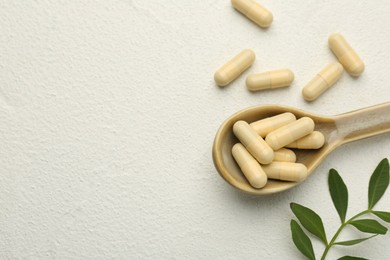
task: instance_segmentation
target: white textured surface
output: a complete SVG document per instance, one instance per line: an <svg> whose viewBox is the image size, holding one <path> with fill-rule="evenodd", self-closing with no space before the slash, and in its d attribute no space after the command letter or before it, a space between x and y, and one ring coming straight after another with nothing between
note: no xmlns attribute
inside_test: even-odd
<svg viewBox="0 0 390 260"><path fill-rule="evenodd" d="M0 259L26 258L153 259L297 259L301 257L290 240L289 221L293 217L288 204L293 201L311 207L322 215L329 235L338 227L338 218L327 191L327 172L331 166L339 170L350 190L350 215L364 209L367 202L367 186L370 173L381 159L390 156L390 134L383 135L344 146L330 155L307 182L288 192L268 197L252 197L235 191L222 180L214 169L211 156L212 141L221 122L237 110L253 105L271 103L290 105L321 114L337 114L390 100L390 2L385 0L369 1L341 0L317 1L260 1L274 13L274 22L268 30L260 29L234 10L228 0L208 1L121 1L1 1L0 6L0 208ZM327 46L327 36L334 31L342 32L366 62L366 72L357 80L345 74L337 85L313 103L304 103L300 93L302 86L317 72L334 58ZM220 90L213 82L213 71L242 48L253 48L258 58L249 73L288 66L295 72L296 80L290 88L251 94L244 86L245 74L228 87ZM390 235L353 247L332 249L329 260L348 253L380 260L390 256ZM377 207L390 211L390 190ZM315 241L316 252L322 252L322 246ZM358 234L351 229L349 235Z"/></svg>

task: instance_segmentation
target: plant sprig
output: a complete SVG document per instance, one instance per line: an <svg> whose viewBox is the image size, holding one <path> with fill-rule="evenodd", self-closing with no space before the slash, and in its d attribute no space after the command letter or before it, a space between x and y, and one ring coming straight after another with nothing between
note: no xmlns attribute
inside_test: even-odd
<svg viewBox="0 0 390 260"><path fill-rule="evenodd" d="M336 170L332 169L329 172L328 182L331 198L340 218L341 224L337 231L328 242L324 226L321 217L312 210L297 203L291 203L290 206L292 211L297 218L301 225L296 220L291 220L290 227L291 225L292 240L300 252L309 259L316 260L311 240L301 227L302 225L306 230L319 239L326 246L320 260L325 259L330 249L334 246L350 246L355 245L377 236L386 234L388 229L377 220L368 218L360 218L364 216L371 214L386 222L390 223L390 212L373 210L373 208L383 195L389 184L389 164L388 159L384 158L378 165L374 171L370 179L368 193L368 205L367 209L346 220L348 204L348 189L341 177ZM336 241L343 229L349 225L364 233L373 234L370 236L344 241ZM345 256L338 259L342 260L365 259L359 257L349 256Z"/></svg>

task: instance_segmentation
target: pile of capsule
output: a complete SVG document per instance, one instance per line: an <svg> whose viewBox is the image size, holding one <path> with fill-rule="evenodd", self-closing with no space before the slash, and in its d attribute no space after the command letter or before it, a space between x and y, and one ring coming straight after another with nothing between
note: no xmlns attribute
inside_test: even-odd
<svg viewBox="0 0 390 260"><path fill-rule="evenodd" d="M232 154L238 165L251 186L258 189L264 187L268 179L275 179L285 181L292 181L299 182L303 180L307 177L307 169L305 165L300 163L296 163L296 156L294 152L287 148L302 149L319 149L324 145L325 141L324 135L318 131L314 131L315 125L313 120L308 117L302 117L297 120L294 114L288 112L253 122L249 124L244 121L237 121L233 126L233 132L240 142L235 144L232 148Z"/></svg>
<svg viewBox="0 0 390 260"><path fill-rule="evenodd" d="M329 47L338 59L338 62L331 63L324 67L302 90L302 94L305 100L312 101L316 99L323 93L337 82L341 77L344 69L351 75L356 77L363 73L365 67L363 62L354 50L340 33L331 34L328 40ZM251 91L257 91L265 89L269 89L285 87L289 86L294 80L294 73L289 69L278 69L261 73L249 75L246 80L246 86ZM240 75L252 65L256 57L254 52L249 49L245 49L217 70L214 76L215 83L220 86L226 86ZM270 26L273 20L272 13L259 4L252 0L231 0L233 7L261 27L265 28Z"/></svg>

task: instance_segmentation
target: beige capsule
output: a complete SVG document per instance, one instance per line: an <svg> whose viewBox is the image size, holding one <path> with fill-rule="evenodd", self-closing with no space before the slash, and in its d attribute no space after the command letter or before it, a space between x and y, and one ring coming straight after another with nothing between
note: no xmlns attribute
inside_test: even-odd
<svg viewBox="0 0 390 260"><path fill-rule="evenodd" d="M247 88L251 91L257 91L267 89L280 88L290 86L294 79L294 74L291 70L287 69L281 69L279 70L268 71L262 73L249 75L246 80L246 84Z"/></svg>
<svg viewBox="0 0 390 260"><path fill-rule="evenodd" d="M273 161L286 162L296 162L296 156L294 152L292 150L284 148L280 148L279 150L274 151L274 156Z"/></svg>
<svg viewBox="0 0 390 260"><path fill-rule="evenodd" d="M255 54L252 50L248 49L244 49L232 59L225 64L217 70L214 76L215 82L220 86L226 86L252 65L255 59Z"/></svg>
<svg viewBox="0 0 390 260"><path fill-rule="evenodd" d="M314 122L311 118L307 117L303 117L299 119L282 127L277 129L266 136L266 142L273 150L277 150L311 133L314 129Z"/></svg>
<svg viewBox="0 0 390 260"><path fill-rule="evenodd" d="M362 74L364 70L365 66L362 60L341 34L335 33L329 36L328 41L329 46L332 51L337 57L339 61L344 67L349 74L353 76L358 76Z"/></svg>
<svg viewBox="0 0 390 260"><path fill-rule="evenodd" d="M269 179L275 179L287 181L292 181L299 182L304 180L307 176L307 170L306 166L300 163L284 162L273 162L270 164L262 166L262 168L266 174Z"/></svg>
<svg viewBox="0 0 390 260"><path fill-rule="evenodd" d="M264 138L266 135L275 130L294 121L296 121L296 119L295 115L289 112L287 112L281 114L263 119L250 123L250 126L255 130L257 134Z"/></svg>
<svg viewBox="0 0 390 260"><path fill-rule="evenodd" d="M308 101L312 101L319 97L323 93L333 85L334 85L341 76L344 70L340 63L336 62L337 63L332 63L328 65L322 70L303 88L302 93L304 99Z"/></svg>
<svg viewBox="0 0 390 260"><path fill-rule="evenodd" d="M243 121L237 121L233 126L233 131L235 135L246 148L259 163L263 164L267 164L272 162L273 158L273 151L269 145L251 128L247 122Z"/></svg>
<svg viewBox="0 0 390 260"><path fill-rule="evenodd" d="M256 2L252 0L231 0L233 7L251 20L255 23L261 27L265 28L270 26L273 20L273 16L272 13L262 6Z"/></svg>
<svg viewBox="0 0 390 260"><path fill-rule="evenodd" d="M321 148L324 144L325 142L325 138L323 134L318 131L314 131L308 135L289 144L285 146L289 148L308 149L317 149Z"/></svg>
<svg viewBox="0 0 390 260"><path fill-rule="evenodd" d="M265 173L260 165L252 156L241 143L236 143L232 148L232 154L244 175L252 187L257 188L261 188L265 186L267 182L267 177Z"/></svg>

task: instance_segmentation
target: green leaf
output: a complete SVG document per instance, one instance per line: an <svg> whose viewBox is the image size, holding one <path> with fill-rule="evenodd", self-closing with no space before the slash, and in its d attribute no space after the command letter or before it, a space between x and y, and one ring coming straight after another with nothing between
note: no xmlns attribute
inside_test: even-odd
<svg viewBox="0 0 390 260"><path fill-rule="evenodd" d="M390 212L378 211L372 211L372 213L376 215L378 217L382 219L382 220L387 222L390 223Z"/></svg>
<svg viewBox="0 0 390 260"><path fill-rule="evenodd" d="M307 236L299 225L295 220L291 220L290 227L291 227L292 237L294 243L300 252L308 258L312 260L315 260L315 257L311 241L309 237Z"/></svg>
<svg viewBox="0 0 390 260"><path fill-rule="evenodd" d="M345 256L338 259L339 260L367 260L369 259L358 257L349 256Z"/></svg>
<svg viewBox="0 0 390 260"><path fill-rule="evenodd" d="M341 222L344 223L345 221L346 214L348 205L348 191L346 186L341 177L335 169L331 169L329 172L328 182L329 186L329 189L333 203L340 217Z"/></svg>
<svg viewBox="0 0 390 260"><path fill-rule="evenodd" d="M376 234L377 235L373 235L369 237L358 239L351 240L345 241L334 243L334 245L340 245L347 246L351 246L365 241L378 235Z"/></svg>
<svg viewBox="0 0 390 260"><path fill-rule="evenodd" d="M350 224L357 228L359 230L366 233L383 234L384 234L387 232L387 228L379 223L378 221L371 219L359 219L361 220L356 220L349 223Z"/></svg>
<svg viewBox="0 0 390 260"><path fill-rule="evenodd" d="M299 204L295 203L291 203L290 206L291 209L302 225L305 228L311 233L319 238L327 245L327 241L323 223L319 215L314 212L314 211Z"/></svg>
<svg viewBox="0 0 390 260"><path fill-rule="evenodd" d="M389 164L388 159L384 158L378 165L372 175L370 179L369 185L368 200L369 203L368 206L369 209L372 209L382 196L387 188L389 184Z"/></svg>

